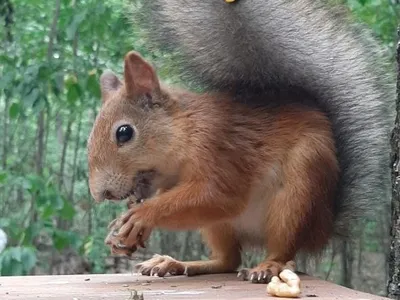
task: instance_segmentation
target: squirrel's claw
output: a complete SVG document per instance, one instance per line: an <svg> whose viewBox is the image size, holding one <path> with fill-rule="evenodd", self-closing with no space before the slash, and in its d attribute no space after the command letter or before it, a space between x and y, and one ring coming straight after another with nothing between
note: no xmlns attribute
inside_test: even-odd
<svg viewBox="0 0 400 300"><path fill-rule="evenodd" d="M127 256L131 256L133 252L137 250L138 247L146 248L144 242L148 239L150 235L152 230L143 225L139 222L135 222L134 217L135 208L131 207L128 212L124 213L118 218L114 220L109 224L108 229L110 230L105 240L105 244L111 246L111 252L114 254L119 254Z"/></svg>

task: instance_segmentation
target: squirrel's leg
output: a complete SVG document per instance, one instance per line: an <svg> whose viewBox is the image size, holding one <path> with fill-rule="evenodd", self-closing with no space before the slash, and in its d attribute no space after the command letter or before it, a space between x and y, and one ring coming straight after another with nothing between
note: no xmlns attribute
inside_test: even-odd
<svg viewBox="0 0 400 300"><path fill-rule="evenodd" d="M154 275L163 276L168 273L172 275L186 275L190 276L204 274L226 273L235 272L241 262L240 248L238 242L235 237L233 230L229 224L219 224L202 229L202 234L203 238L210 247L212 252L210 260L205 260L184 262L176 260L169 256L157 255L146 261L135 266L142 275Z"/></svg>
<svg viewBox="0 0 400 300"><path fill-rule="evenodd" d="M335 154L329 142L324 141L320 139L311 139L297 145L285 163L283 169L285 181L275 198L268 200L266 219L266 246L268 253L266 259L253 269L244 269L239 273L245 280L249 280L255 283L268 283L273 276L278 276L287 262L293 260L298 250L303 249L310 251L320 251L326 244L333 230L333 204L339 171Z"/></svg>
<svg viewBox="0 0 400 300"><path fill-rule="evenodd" d="M176 187L143 202L142 204L133 206L119 218L117 224L113 225L113 230L118 232L107 241L114 248L118 248L123 245L124 250L117 249L119 254L125 252L129 254L136 249L139 244L144 242L151 230L157 227L173 230L186 230L204 228L225 222L235 216L239 215L245 208L247 204L246 199L241 200L237 197L247 192L248 186L244 184L233 186L231 191L232 195L226 195L226 192L215 189L210 192L210 183L197 180L192 180L187 182L183 182ZM216 183L214 186L219 187ZM239 186L243 190L238 189Z"/></svg>

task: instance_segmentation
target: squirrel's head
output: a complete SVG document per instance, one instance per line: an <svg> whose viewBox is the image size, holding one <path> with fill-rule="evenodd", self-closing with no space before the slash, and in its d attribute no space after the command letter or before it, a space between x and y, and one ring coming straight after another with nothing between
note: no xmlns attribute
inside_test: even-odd
<svg viewBox="0 0 400 300"><path fill-rule="evenodd" d="M124 78L122 82L112 71L106 71L101 75L100 83L102 98L102 106L97 116L88 141L89 186L92 196L97 201L108 200L122 200L134 194L139 198L146 198L152 195L159 187L156 183L161 175L176 167L174 159L170 157L175 145L172 141L177 131L173 129L172 117L176 109L176 102L160 87L160 83L152 66L148 63L137 53L132 51L125 56L124 69Z"/></svg>

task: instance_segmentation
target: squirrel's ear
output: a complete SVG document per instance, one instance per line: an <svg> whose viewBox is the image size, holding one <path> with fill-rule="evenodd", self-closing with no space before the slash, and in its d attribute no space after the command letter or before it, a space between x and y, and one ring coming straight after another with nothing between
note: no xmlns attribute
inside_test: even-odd
<svg viewBox="0 0 400 300"><path fill-rule="evenodd" d="M131 96L134 95L149 93L159 88L159 83L158 78L155 71L153 67L142 58L140 54L134 51L130 51L125 57L125 64L124 68L125 84L127 94Z"/></svg>
<svg viewBox="0 0 400 300"><path fill-rule="evenodd" d="M122 83L119 79L113 72L109 70L105 70L101 76L100 79L100 86L103 102L107 99L109 95L119 89L119 88L122 84Z"/></svg>

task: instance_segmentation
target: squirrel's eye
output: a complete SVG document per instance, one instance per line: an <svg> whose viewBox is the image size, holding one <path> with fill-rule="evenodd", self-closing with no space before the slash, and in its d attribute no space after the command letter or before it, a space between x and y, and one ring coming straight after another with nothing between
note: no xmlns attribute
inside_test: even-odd
<svg viewBox="0 0 400 300"><path fill-rule="evenodd" d="M116 134L116 138L118 143L125 143L132 139L132 138L134 134L134 129L129 125L120 125L122 126L118 127Z"/></svg>

